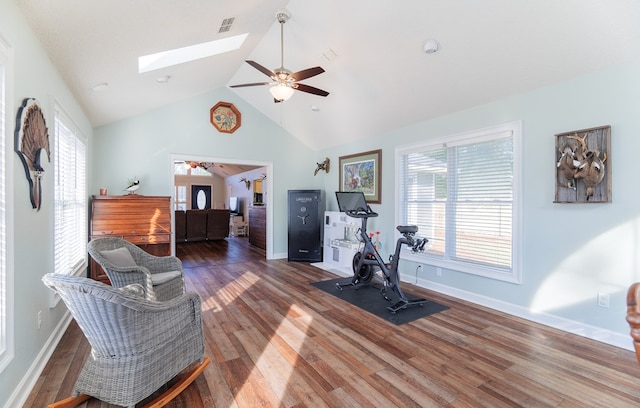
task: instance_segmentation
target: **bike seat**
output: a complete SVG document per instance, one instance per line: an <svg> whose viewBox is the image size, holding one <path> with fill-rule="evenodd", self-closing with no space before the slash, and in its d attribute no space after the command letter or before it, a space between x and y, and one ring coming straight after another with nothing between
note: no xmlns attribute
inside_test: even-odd
<svg viewBox="0 0 640 408"><path fill-rule="evenodd" d="M412 225L408 226L397 226L397 230L402 234L415 234L419 230L418 226Z"/></svg>

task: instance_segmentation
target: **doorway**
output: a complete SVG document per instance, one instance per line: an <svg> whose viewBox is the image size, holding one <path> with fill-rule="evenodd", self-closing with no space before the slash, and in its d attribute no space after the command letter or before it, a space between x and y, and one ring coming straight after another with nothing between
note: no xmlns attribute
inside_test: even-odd
<svg viewBox="0 0 640 408"><path fill-rule="evenodd" d="M170 179L168 183L174 204L177 201L175 185L174 166L176 161L203 163L210 163L215 164L224 168L228 171L246 171L247 168L265 168L265 178L272 181L273 173L273 163L263 161L234 159L218 157L190 155L184 154L170 154L168 165L170 169ZM273 182L265 183L263 194L266 211L266 250L265 254L267 259L274 259L273 238ZM172 210L172 227L175 232L175 214ZM175 248L175 233L172 239L172 248Z"/></svg>

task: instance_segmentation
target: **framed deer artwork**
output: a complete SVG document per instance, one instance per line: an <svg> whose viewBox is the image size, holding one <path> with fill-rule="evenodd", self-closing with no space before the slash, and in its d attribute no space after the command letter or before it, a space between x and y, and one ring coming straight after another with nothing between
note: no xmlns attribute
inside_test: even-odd
<svg viewBox="0 0 640 408"><path fill-rule="evenodd" d="M556 191L554 203L611 203L611 127L607 126L578 130L556 134Z"/></svg>

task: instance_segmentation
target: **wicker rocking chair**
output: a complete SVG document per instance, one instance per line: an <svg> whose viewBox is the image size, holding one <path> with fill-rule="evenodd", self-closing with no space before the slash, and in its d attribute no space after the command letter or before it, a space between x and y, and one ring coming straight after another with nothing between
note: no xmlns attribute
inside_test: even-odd
<svg viewBox="0 0 640 408"><path fill-rule="evenodd" d="M91 256L103 269L114 287L118 288L133 284L140 284L144 289L146 299L163 301L171 299L184 293L184 277L182 264L179 258L172 256L155 256L148 253L139 247L121 238L107 237L92 239L88 245L88 251Z"/></svg>
<svg viewBox="0 0 640 408"><path fill-rule="evenodd" d="M165 302L144 299L142 289L136 284L118 289L90 279L58 274L48 274L43 277L44 284L57 292L69 309L91 346L91 351L74 386L73 396L49 405L50 408L74 407L93 397L111 404L130 407L146 399L187 368L192 367L174 386L149 403L148 407L162 407L185 389L202 371L210 360L204 356L204 343L201 316L200 297L194 293L186 293Z"/></svg>

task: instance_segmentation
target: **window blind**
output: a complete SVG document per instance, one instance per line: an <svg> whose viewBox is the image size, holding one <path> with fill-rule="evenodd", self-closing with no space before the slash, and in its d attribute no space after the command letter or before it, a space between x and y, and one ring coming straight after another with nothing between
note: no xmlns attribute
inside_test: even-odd
<svg viewBox="0 0 640 408"><path fill-rule="evenodd" d="M478 135L471 134L442 141L399 151L399 162L398 171L400 222L406 225L417 225L421 236L427 237L429 241L425 254L440 266L483 275L489 270L494 274L512 276L514 268L514 220L516 166L515 165L514 131L501 129L493 132L484 131Z"/></svg>
<svg viewBox="0 0 640 408"><path fill-rule="evenodd" d="M73 274L86 263L87 255L86 246L87 232L86 156L86 147L66 118L58 109L55 118L55 137L56 141L55 158L55 225L54 229L55 241L55 262L55 273Z"/></svg>
<svg viewBox="0 0 640 408"><path fill-rule="evenodd" d="M9 284L11 271L7 257L7 180L6 149L9 138L9 132L7 124L8 116L8 68L11 53L0 36L0 373L7 366L13 357L13 328L9 323L13 318L13 308L11 302L13 291Z"/></svg>

